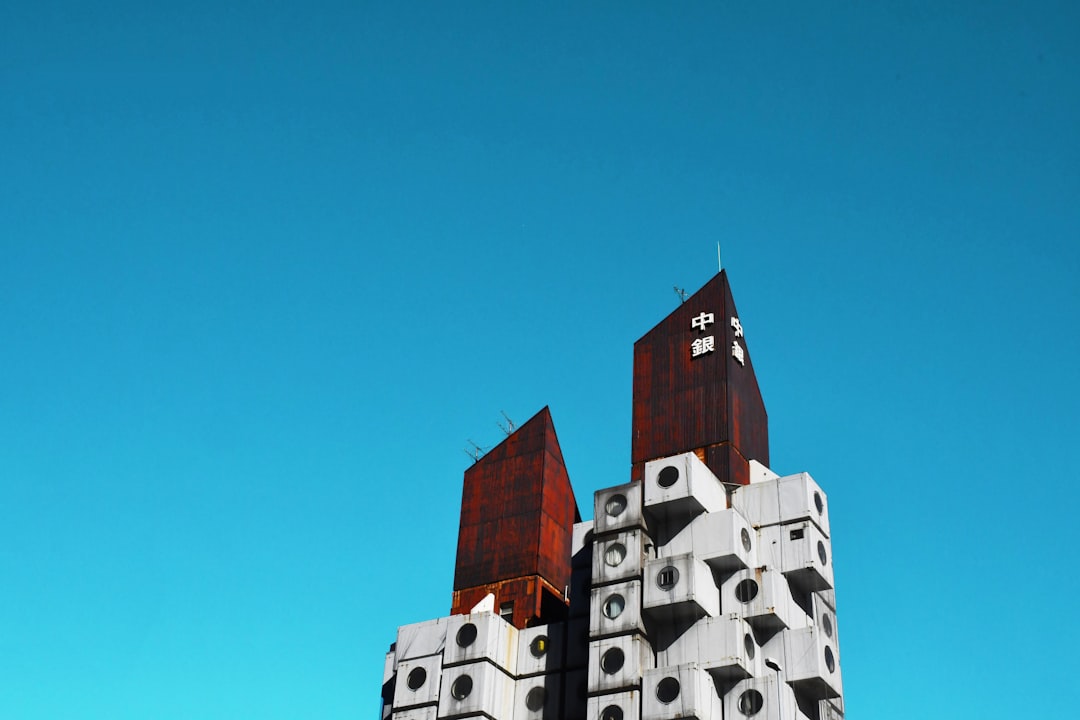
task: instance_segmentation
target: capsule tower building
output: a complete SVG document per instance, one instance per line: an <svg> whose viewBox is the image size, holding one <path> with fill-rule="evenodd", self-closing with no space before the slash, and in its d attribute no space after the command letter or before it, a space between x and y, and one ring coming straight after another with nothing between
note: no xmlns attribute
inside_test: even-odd
<svg viewBox="0 0 1080 720"><path fill-rule="evenodd" d="M769 468L767 415L753 370L747 338L734 304L726 272L722 271L634 344L632 443L630 481L594 493L592 520L582 522L548 408L542 410L465 471L451 615L400 627L386 657L381 720L842 720L843 701L828 503L825 493L807 473L780 476Z"/></svg>

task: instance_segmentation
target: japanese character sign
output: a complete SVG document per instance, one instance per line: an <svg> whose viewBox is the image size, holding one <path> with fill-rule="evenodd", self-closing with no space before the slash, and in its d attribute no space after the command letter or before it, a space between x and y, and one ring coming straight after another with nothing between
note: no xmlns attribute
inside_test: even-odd
<svg viewBox="0 0 1080 720"><path fill-rule="evenodd" d="M696 339L692 342L691 347L692 357L696 357L715 351L715 341L714 336L707 336L705 337Z"/></svg>

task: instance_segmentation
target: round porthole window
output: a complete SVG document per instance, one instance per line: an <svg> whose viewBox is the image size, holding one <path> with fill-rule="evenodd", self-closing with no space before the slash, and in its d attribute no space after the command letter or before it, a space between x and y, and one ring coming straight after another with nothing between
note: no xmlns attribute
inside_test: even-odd
<svg viewBox="0 0 1080 720"><path fill-rule="evenodd" d="M813 499L815 507L819 515L823 513L824 507L824 503L822 498L819 492L815 491L813 495Z"/></svg>
<svg viewBox="0 0 1080 720"><path fill-rule="evenodd" d="M618 493L609 497L605 505L605 512L610 517L616 517L622 514L625 510L627 506L627 498L623 495Z"/></svg>
<svg viewBox="0 0 1080 720"><path fill-rule="evenodd" d="M744 715L751 716L759 712L763 706L764 699L761 693L756 690L751 689L742 693L739 697L737 703L738 710Z"/></svg>
<svg viewBox="0 0 1080 720"><path fill-rule="evenodd" d="M830 646L826 646L824 650L824 657L826 666L830 673L835 672L835 658Z"/></svg>
<svg viewBox="0 0 1080 720"><path fill-rule="evenodd" d="M671 590L678 583L679 577L679 572L674 566L668 566L661 569L657 575L657 586L664 590Z"/></svg>
<svg viewBox="0 0 1080 720"><path fill-rule="evenodd" d="M466 623L458 630L456 637L456 641L459 647L465 648L473 644L477 637L477 627L472 623Z"/></svg>
<svg viewBox="0 0 1080 720"><path fill-rule="evenodd" d="M618 648L611 648L602 655L600 664L602 671L609 675L617 672L624 666L625 657L623 651Z"/></svg>
<svg viewBox="0 0 1080 720"><path fill-rule="evenodd" d="M746 528L742 528L740 533L741 541L745 551L749 552L752 547L751 542L751 538L750 534Z"/></svg>
<svg viewBox="0 0 1080 720"><path fill-rule="evenodd" d="M614 619L621 615L625 606L625 598L620 594L616 593L608 597L604 602L602 606L602 611L605 617L609 619Z"/></svg>
<svg viewBox="0 0 1080 720"><path fill-rule="evenodd" d="M680 476L678 468L674 466L667 466L660 471L657 478L657 484L662 488L669 488L677 482Z"/></svg>
<svg viewBox="0 0 1080 720"><path fill-rule="evenodd" d="M656 692L657 699L664 703L671 703L678 697L680 690L680 685L677 679L669 676L661 679L657 685Z"/></svg>
<svg viewBox="0 0 1080 720"><path fill-rule="evenodd" d="M614 542L607 546L604 556L607 565L613 567L620 565L626 557L626 548L622 543Z"/></svg>
<svg viewBox="0 0 1080 720"><path fill-rule="evenodd" d="M818 556L820 560L822 565L827 565L827 556L826 549L822 541L818 541L817 548Z"/></svg>
<svg viewBox="0 0 1080 720"><path fill-rule="evenodd" d="M531 711L535 712L543 709L546 699L546 693L544 688L538 686L530 689L527 694L525 700L526 707Z"/></svg>
<svg viewBox="0 0 1080 720"><path fill-rule="evenodd" d="M747 658L753 660L756 653L756 646L753 637L749 634L744 634L744 647Z"/></svg>
<svg viewBox="0 0 1080 720"><path fill-rule="evenodd" d="M821 619L822 627L827 637L832 638L833 636L833 625L831 616L828 612L824 612Z"/></svg>
<svg viewBox="0 0 1080 720"><path fill-rule="evenodd" d="M758 584L752 579L745 579L737 584L734 590L735 597L739 602L748 603L754 599L757 595L759 590Z"/></svg>
<svg viewBox="0 0 1080 720"><path fill-rule="evenodd" d="M623 720L624 714L622 708L616 705L609 705L603 709L601 716L601 720Z"/></svg>
<svg viewBox="0 0 1080 720"><path fill-rule="evenodd" d="M407 687L411 690L416 691L425 684L427 674L426 670L422 667L416 667L407 675Z"/></svg>
<svg viewBox="0 0 1080 720"><path fill-rule="evenodd" d="M548 638L544 635L540 635L533 639L529 646L531 654L535 657L538 658L542 657L547 651Z"/></svg>
<svg viewBox="0 0 1080 720"><path fill-rule="evenodd" d="M451 690L451 696L458 700L463 700L471 693L473 686L473 681L469 675L461 675L452 683Z"/></svg>

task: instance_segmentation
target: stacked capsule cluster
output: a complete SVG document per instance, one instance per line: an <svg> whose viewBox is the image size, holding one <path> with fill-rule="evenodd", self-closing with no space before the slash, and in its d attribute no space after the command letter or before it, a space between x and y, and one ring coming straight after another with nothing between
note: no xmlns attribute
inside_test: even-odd
<svg viewBox="0 0 1080 720"><path fill-rule="evenodd" d="M597 491L593 526L589 648L588 720L673 720L677 719L834 720L843 716L827 506L824 493L806 473L781 478L754 462L751 485L726 488L692 452L646 463L644 481Z"/></svg>

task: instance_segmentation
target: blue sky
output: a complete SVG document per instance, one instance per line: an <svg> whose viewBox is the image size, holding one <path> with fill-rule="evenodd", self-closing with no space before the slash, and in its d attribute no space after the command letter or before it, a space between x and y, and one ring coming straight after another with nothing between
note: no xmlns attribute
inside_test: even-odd
<svg viewBox="0 0 1080 720"><path fill-rule="evenodd" d="M0 718L375 718L384 655L398 625L448 613L466 444L497 444L502 411L519 423L549 404L583 514L594 490L628 480L632 344L676 305L675 285L694 291L714 274L719 241L770 416L773 469L811 472L830 495L846 696L851 718L1070 716L1077 660L1075 521L1080 303L1080 11L1074 3L635 3L515 4L195 3L13 3L0 7Z"/></svg>

